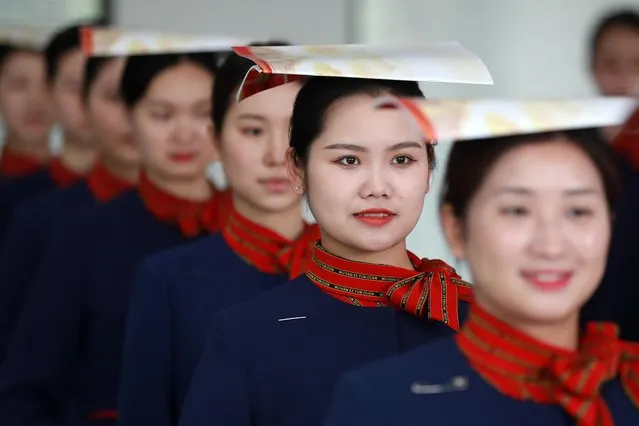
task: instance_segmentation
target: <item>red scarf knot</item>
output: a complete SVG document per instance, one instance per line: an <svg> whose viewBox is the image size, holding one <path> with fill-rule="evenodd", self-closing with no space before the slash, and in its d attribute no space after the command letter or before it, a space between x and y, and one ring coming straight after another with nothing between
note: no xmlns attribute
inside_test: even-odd
<svg viewBox="0 0 639 426"><path fill-rule="evenodd" d="M460 326L458 310L459 301L469 301L473 298L471 285L463 281L454 269L443 261L436 259L421 259L412 253L406 252L415 270L406 269L394 266L358 262L332 255L322 248L319 241L315 247L315 253L307 275L313 283L332 296L344 302L363 307L380 307L391 306L419 317L425 316L429 319L441 322L455 330L459 330Z"/></svg>
<svg viewBox="0 0 639 426"><path fill-rule="evenodd" d="M118 177L114 174L101 162L97 162L87 177L87 184L91 192L96 199L101 202L107 202L124 192L134 187L133 183L124 180Z"/></svg>
<svg viewBox="0 0 639 426"><path fill-rule="evenodd" d="M269 274L288 273L289 278L293 279L307 271L309 266L314 242L320 238L319 226L315 225L306 225L301 235L295 240L289 240L268 229L253 222L240 215L237 211L232 208L222 231L223 237L232 250L248 263L260 271Z"/></svg>
<svg viewBox="0 0 639 426"><path fill-rule="evenodd" d="M219 230L224 219L222 212L228 209L228 205L221 205L229 202L230 198L229 194L217 194L214 190L212 197L205 201L193 201L177 197L165 191L149 180L145 173L141 173L138 190L140 195L148 210L158 219L162 221L177 224L184 236L191 238L206 233L212 233Z"/></svg>
<svg viewBox="0 0 639 426"><path fill-rule="evenodd" d="M0 175L7 177L22 177L38 170L44 163L42 160L20 153L15 152L5 147L3 151L0 155Z"/></svg>
<svg viewBox="0 0 639 426"><path fill-rule="evenodd" d="M622 341L620 345L620 378L626 394L633 403L635 407L639 408L639 343Z"/></svg>
<svg viewBox="0 0 639 426"><path fill-rule="evenodd" d="M578 351L570 351L550 346L534 339L484 311L480 306L473 304L467 321L456 339L459 347L478 374L499 391L515 399L528 400L543 404L558 404L577 421L577 426L614 426L612 416L601 394L601 389L604 384L617 376L620 366L620 344L618 340L618 327L612 323L589 323L581 340Z"/></svg>
<svg viewBox="0 0 639 426"><path fill-rule="evenodd" d="M49 174L51 178L58 188L63 188L68 187L82 178L82 175L73 170L63 163L60 158L56 157L51 160L49 167Z"/></svg>

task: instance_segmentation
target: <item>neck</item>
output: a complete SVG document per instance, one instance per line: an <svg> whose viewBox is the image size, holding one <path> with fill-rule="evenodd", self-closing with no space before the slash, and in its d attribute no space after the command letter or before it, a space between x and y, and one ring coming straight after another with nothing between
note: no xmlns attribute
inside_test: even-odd
<svg viewBox="0 0 639 426"><path fill-rule="evenodd" d="M213 193L212 185L207 181L206 176L202 174L201 178L186 180L172 180L163 177L149 169L145 169L146 175L151 182L159 188L168 193L178 198L193 201L205 201L211 198Z"/></svg>
<svg viewBox="0 0 639 426"><path fill-rule="evenodd" d="M330 237L322 230L321 233L321 244L324 249L334 255L353 261L374 264L387 265L394 266L406 269L415 270L407 253L406 243L404 239L390 248L382 251L363 251L353 247L349 247L341 243Z"/></svg>
<svg viewBox="0 0 639 426"><path fill-rule="evenodd" d="M139 175L139 170L137 167L123 164L110 158L104 157L100 157L100 160L103 166L113 175L121 180L131 183L137 183Z"/></svg>
<svg viewBox="0 0 639 426"><path fill-rule="evenodd" d="M80 174L86 174L95 163L97 156L97 151L93 147L84 145L68 137L65 137L62 151L59 156L60 161L70 169Z"/></svg>
<svg viewBox="0 0 639 426"><path fill-rule="evenodd" d="M475 303L479 304L485 311L514 328L538 341L550 346L572 351L577 350L579 343L579 311L565 318L558 321L548 322L533 321L520 318L516 318L511 314L504 313L502 309L497 308L483 298L481 292L475 291ZM477 284L477 288L481 287Z"/></svg>
<svg viewBox="0 0 639 426"><path fill-rule="evenodd" d="M301 203L294 203L292 207L284 211L270 212L255 208L254 206L246 202L233 193L233 207L238 213L247 219L263 227L268 229L289 240L295 240L301 235L304 229L305 225L301 215L300 206Z"/></svg>
<svg viewBox="0 0 639 426"><path fill-rule="evenodd" d="M24 141L12 134L8 134L5 138L5 148L14 153L23 155L46 162L50 155L47 141L35 144Z"/></svg>

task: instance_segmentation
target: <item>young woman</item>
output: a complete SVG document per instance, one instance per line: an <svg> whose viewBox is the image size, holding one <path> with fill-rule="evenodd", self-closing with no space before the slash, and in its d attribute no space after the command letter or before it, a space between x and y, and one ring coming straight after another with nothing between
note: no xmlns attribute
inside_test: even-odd
<svg viewBox="0 0 639 426"><path fill-rule="evenodd" d="M214 139L226 172L232 196L232 210L228 221L219 234L193 244L153 256L145 262L139 275L128 319L119 407L119 426L150 424L157 426L177 425L185 395L205 342L208 327L214 314L222 309L241 302L303 273L310 260L311 245L319 238L318 227L306 225L302 219L300 195L294 193L286 172L285 155L288 144L288 127L295 97L300 89L300 83L291 83L258 94L240 103L236 103L236 93L253 62L231 53L219 71L213 95L213 111L212 115Z"/></svg>
<svg viewBox="0 0 639 426"><path fill-rule="evenodd" d="M92 167L96 156L96 148L93 142L91 132L82 103L82 78L86 61L80 47L79 26L63 28L52 36L44 50L44 55L46 62L46 75L47 87L51 96L54 115L61 127L64 141L62 149L58 156L52 158L48 165L4 188L3 197L8 196L7 191L12 192L12 202L14 206L27 198L52 189L66 187L81 179Z"/></svg>
<svg viewBox="0 0 639 426"><path fill-rule="evenodd" d="M0 159L0 179L4 180L25 176L37 170L47 161L49 156L48 139L53 123L52 111L48 89L46 83L46 67L44 55L39 51L17 46L10 46L4 54L0 66L0 113L2 117L5 129L5 138L4 145Z"/></svg>
<svg viewBox="0 0 639 426"><path fill-rule="evenodd" d="M617 340L617 327L612 323L590 323L580 336L579 315L582 306L594 292L604 272L611 231L612 211L618 192L618 175L610 148L589 130L560 131L457 142L450 153L442 198L442 221L452 254L467 261L474 278L474 301L461 333L350 374L341 381L325 425L404 425L426 420L431 424L457 426L470 424L538 426L589 425L627 425L639 423L639 384L636 373L639 351Z"/></svg>
<svg viewBox="0 0 639 426"><path fill-rule="evenodd" d="M326 409L334 383L342 372L377 358L404 352L416 346L455 333L465 312L470 290L450 266L439 260L420 259L406 250L406 237L414 228L420 216L435 160L433 145L427 142L398 111L372 109L373 99L391 94L407 96L423 96L416 82L330 77L312 77L302 88L297 97L291 120L290 147L287 162L296 193L305 195L322 233L307 273L302 276L217 315L184 405L181 426L196 426L212 424L259 426L319 425Z"/></svg>
<svg viewBox="0 0 639 426"><path fill-rule="evenodd" d="M134 272L142 257L194 239L216 228L216 202L213 189L206 179L206 169L212 158L213 144L207 131L216 59L212 53L139 56L128 58L123 74L120 92L129 114L138 147L131 141L122 150L129 149L132 162L138 149L143 169L137 191L128 192L106 204L82 212L61 223L54 233L17 326L0 375L0 417L9 424L48 422L69 425L83 425L91 421L115 419L125 319Z"/></svg>
<svg viewBox="0 0 639 426"><path fill-rule="evenodd" d="M611 142L618 155L618 161L622 177L622 193L615 211L615 220L607 268L601 285L584 310L585 319L612 320L619 324L623 338L639 342L639 326L633 301L639 296L638 288L634 284L634 277L638 258L635 241L639 236L639 222L635 219L639 213L639 141L635 135L628 137L616 137L619 129L613 126L600 131L602 139ZM639 93L639 69L635 66L639 58L639 10L618 10L603 17L594 28L590 49L592 77L601 93L610 96L618 95L635 96Z"/></svg>
<svg viewBox="0 0 639 426"><path fill-rule="evenodd" d="M97 147L100 153L100 159L85 180L65 190L46 194L27 201L15 211L0 254L0 360L2 360L10 338L45 251L46 245L57 222L77 210L105 203L133 187L138 169L138 160L131 155L129 146L132 138L132 133L121 98L118 94L124 63L124 58L89 58L83 77L83 103Z"/></svg>
<svg viewBox="0 0 639 426"><path fill-rule="evenodd" d="M48 141L53 122L46 79L45 60L41 52L24 48L12 47L0 63L0 111L5 129L5 137L4 146L0 155L0 242L4 236L12 211L20 201L33 192L32 182L21 182L25 177L36 172L48 161L49 153Z"/></svg>

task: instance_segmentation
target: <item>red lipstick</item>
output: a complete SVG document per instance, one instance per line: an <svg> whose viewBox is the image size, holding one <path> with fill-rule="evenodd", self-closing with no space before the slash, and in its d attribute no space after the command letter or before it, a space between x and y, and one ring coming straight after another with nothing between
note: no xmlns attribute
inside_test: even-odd
<svg viewBox="0 0 639 426"><path fill-rule="evenodd" d="M170 154L170 157L173 161L181 163L193 161L196 157L196 154L192 153L172 153L174 154Z"/></svg>
<svg viewBox="0 0 639 426"><path fill-rule="evenodd" d="M549 292L560 291L566 288L570 284L573 274L572 272L563 270L530 270L526 271L522 271L521 276L525 279L527 283L531 285L539 291Z"/></svg>
<svg viewBox="0 0 639 426"><path fill-rule="evenodd" d="M383 226L389 223L394 219L396 215L392 212L388 210L384 209L367 209L354 214L355 219L366 225L370 226L379 227Z"/></svg>

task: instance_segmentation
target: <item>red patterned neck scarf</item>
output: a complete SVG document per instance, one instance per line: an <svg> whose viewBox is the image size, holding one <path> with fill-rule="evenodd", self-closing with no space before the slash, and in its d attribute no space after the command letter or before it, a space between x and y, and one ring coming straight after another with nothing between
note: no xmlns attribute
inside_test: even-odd
<svg viewBox="0 0 639 426"><path fill-rule="evenodd" d="M7 177L22 177L34 172L43 166L43 161L21 153L17 153L6 147L0 155L0 175Z"/></svg>
<svg viewBox="0 0 639 426"><path fill-rule="evenodd" d="M421 259L409 251L408 255L415 270L411 270L393 266L358 262L335 256L324 250L318 241L315 247L313 260L307 273L308 278L325 292L344 302L363 307L380 307L391 306L419 317L424 316L431 320L442 322L452 329L459 330L460 326L458 307L459 301L470 301L472 297L472 290L469 284L463 281L453 268L440 260Z"/></svg>
<svg viewBox="0 0 639 426"><path fill-rule="evenodd" d="M230 200L230 194L217 194L213 189L211 198L205 201L193 201L177 197L165 191L149 180L145 173L141 173L138 191L148 210L159 220L166 222L176 223L185 237L194 237L206 233L213 233L219 231L225 218L225 214L228 210L228 204Z"/></svg>
<svg viewBox="0 0 639 426"><path fill-rule="evenodd" d="M612 416L600 392L603 384L621 374L621 380L627 393L636 404L638 392L639 352L636 344L620 342L617 338L618 328L614 323L589 323L576 352L550 346L536 340L504 323L480 308L477 304L472 304L468 319L461 332L456 335L457 344L472 366L485 380L502 393L516 399L532 401L543 404L558 404L577 421L577 426L614 426Z"/></svg>
<svg viewBox="0 0 639 426"><path fill-rule="evenodd" d="M57 156L56 158L53 158L49 166L49 174L51 178L57 187L61 188L68 187L82 178L82 175L71 169L62 162Z"/></svg>
<svg viewBox="0 0 639 426"><path fill-rule="evenodd" d="M269 274L288 273L291 280L307 271L311 257L313 243L320 238L320 233L317 225L306 225L302 234L294 241L289 240L268 229L248 220L232 209L222 232L224 239L234 252L248 263L260 271Z"/></svg>
<svg viewBox="0 0 639 426"><path fill-rule="evenodd" d="M91 192L96 199L101 202L106 202L114 198L124 192L134 187L133 183L124 180L116 176L103 165L102 163L98 162L89 174L87 178L87 184Z"/></svg>

